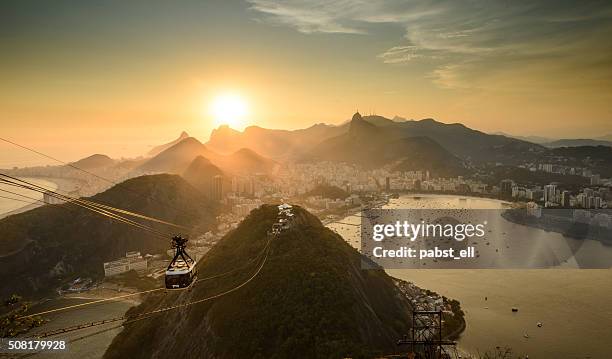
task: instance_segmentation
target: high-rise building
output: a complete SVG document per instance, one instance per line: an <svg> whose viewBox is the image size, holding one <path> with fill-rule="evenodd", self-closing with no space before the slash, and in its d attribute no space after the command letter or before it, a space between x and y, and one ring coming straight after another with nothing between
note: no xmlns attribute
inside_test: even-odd
<svg viewBox="0 0 612 359"><path fill-rule="evenodd" d="M553 172L553 165L551 164L542 164L540 167L543 171L548 172Z"/></svg>
<svg viewBox="0 0 612 359"><path fill-rule="evenodd" d="M500 182L500 197L506 199L512 198L512 193L513 181L509 179L505 179Z"/></svg>
<svg viewBox="0 0 612 359"><path fill-rule="evenodd" d="M345 187L345 191L348 193L352 193L352 187L351 183L347 182L344 187Z"/></svg>
<svg viewBox="0 0 612 359"><path fill-rule="evenodd" d="M544 202L547 203L556 203L556 185L552 184L551 184L544 186Z"/></svg>
<svg viewBox="0 0 612 359"><path fill-rule="evenodd" d="M108 277L119 274L134 270L140 273L146 272L147 268L147 259L143 258L139 252L127 252L125 257L114 261L108 262L103 263L104 271L106 277Z"/></svg>
<svg viewBox="0 0 612 359"><path fill-rule="evenodd" d="M570 205L570 192L566 190L561 193L561 199L560 203L562 207L569 207Z"/></svg>
<svg viewBox="0 0 612 359"><path fill-rule="evenodd" d="M215 200L222 200L223 198L223 176L219 175L217 175L213 177L212 184L212 198Z"/></svg>
<svg viewBox="0 0 612 359"><path fill-rule="evenodd" d="M577 195L576 198L577 205L583 208L588 208L588 199L589 197L583 193L581 193Z"/></svg>
<svg viewBox="0 0 612 359"><path fill-rule="evenodd" d="M597 209L601 207L601 198L599 197L588 197L587 200L587 204L586 208L588 208Z"/></svg>
<svg viewBox="0 0 612 359"><path fill-rule="evenodd" d="M49 204L61 204L66 202L62 199L57 197L58 196L51 191L45 191L43 194L43 199L44 203Z"/></svg>

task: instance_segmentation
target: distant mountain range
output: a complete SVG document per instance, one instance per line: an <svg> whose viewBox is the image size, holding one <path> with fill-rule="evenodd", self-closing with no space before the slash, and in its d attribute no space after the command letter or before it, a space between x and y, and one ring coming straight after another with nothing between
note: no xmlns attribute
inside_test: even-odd
<svg viewBox="0 0 612 359"><path fill-rule="evenodd" d="M576 147L564 147L554 148L547 152L545 156L556 157L562 156L566 161L566 165L571 166L582 167L587 163L594 173L598 174L605 178L612 177L612 147L608 146L580 146Z"/></svg>
<svg viewBox="0 0 612 359"><path fill-rule="evenodd" d="M167 149L187 138L190 137L187 132L183 131L178 138L168 143L156 146L150 150L147 154L148 157L152 157L157 155Z"/></svg>
<svg viewBox="0 0 612 359"><path fill-rule="evenodd" d="M494 135L499 135L520 140L534 143L539 144L541 144L554 141L556 139L540 136L525 136L513 135L503 132L495 132L491 134Z"/></svg>
<svg viewBox="0 0 612 359"><path fill-rule="evenodd" d="M274 159L282 160L294 158L296 154L300 154L311 149L325 139L339 135L347 131L347 126L335 126L323 124L317 124L305 129L295 130L283 130L265 129L260 127L254 126L247 127L243 133L232 129L227 126L222 126L212 131L210 139L206 144L208 147L220 153L231 153L243 148L248 148L264 156Z"/></svg>
<svg viewBox="0 0 612 359"><path fill-rule="evenodd" d="M138 167L137 170L147 172L175 173L180 174L184 173L197 157L203 157L226 173L236 174L247 173L255 173L272 174L276 169L277 163L256 153L252 149L242 148L228 155L220 154L209 149L199 141L192 137L188 137L161 152Z"/></svg>
<svg viewBox="0 0 612 359"><path fill-rule="evenodd" d="M429 170L440 176L455 175L462 172L463 168L461 160L453 155L433 140L427 137L420 136L414 137L404 137L391 120L383 121L379 118L374 121L367 121L357 112L350 122L348 132L341 135L323 141L303 157L304 160L315 161L327 161L353 163L369 168L375 168L390 164L397 170Z"/></svg>
<svg viewBox="0 0 612 359"><path fill-rule="evenodd" d="M544 146L552 148L565 147L570 147L591 146L605 146L612 147L612 141L591 139L561 139L551 142L543 143Z"/></svg>
<svg viewBox="0 0 612 359"><path fill-rule="evenodd" d="M6 297L13 293L41 296L55 290L60 284L77 277L88 277L99 278L103 276L103 262L123 257L127 251L140 251L144 253L163 253L168 249L169 239L161 239L128 225L103 217L88 210L67 203L59 205L47 205L0 220L0 267L7 270L0 271L0 280L3 284L0 289L0 297ZM192 228L200 233L207 231L213 224L218 210L217 206L179 176L165 174L133 178L91 198L93 201L151 216ZM171 233L174 229L164 225L147 222L148 226Z"/></svg>
<svg viewBox="0 0 612 359"><path fill-rule="evenodd" d="M563 147L593 146L600 146L598 145L608 146L612 147L612 134L591 139L556 139L544 137L536 136L517 136L508 134L501 132L497 132L493 134L495 134L522 140L543 145L550 148Z"/></svg>
<svg viewBox="0 0 612 359"><path fill-rule="evenodd" d="M77 161L70 164L76 167L87 170L91 170L96 169L109 167L114 165L118 162L105 155L101 154L95 154Z"/></svg>
<svg viewBox="0 0 612 359"><path fill-rule="evenodd" d="M320 123L304 129L294 130L279 130L250 126L241 132L224 125L212 131L209 141L205 144L183 132L174 141L154 147L145 158L119 161L100 154L93 155L72 164L78 167L100 173L106 169L120 178L133 177L143 174L168 173L183 175L192 184L205 193L210 193L213 176L223 175L225 184L229 186L229 178L235 175L258 174L273 176L284 163L296 161L327 161L351 163L371 168L386 166L395 171L426 170L435 176L445 177L466 174L467 168L484 164L491 164L511 166L544 158L552 154L551 149L569 147L584 148L579 154L583 155L598 146L612 147L612 135L604 136L599 139L568 139L554 140L542 137L521 137L504 134L487 134L467 127L459 123L447 124L430 119L410 120L396 117L392 120L381 116L362 116L356 113L351 120L337 126Z"/></svg>
<svg viewBox="0 0 612 359"><path fill-rule="evenodd" d="M234 175L253 174L273 175L278 169L279 163L264 157L247 148L242 148L230 154L221 154L213 151L193 137L187 137L162 151L133 170L133 174L146 173L168 173L179 174L204 194L211 197L213 189L213 177L222 175L225 188L230 186L230 176Z"/></svg>
<svg viewBox="0 0 612 359"><path fill-rule="evenodd" d="M213 131L208 146L220 151L231 151L241 144L254 149L263 156L274 158L297 159L318 158L344 160L350 160L350 157L343 157L343 153L348 155L351 150L341 148L346 145L353 149L357 148L356 140L350 132L360 132L367 136L374 135L379 146L385 142L392 145L394 141L404 140L402 145L394 145L398 149L408 146L407 142L422 142L411 146L416 154L421 152L417 147L430 150L440 155L442 149L461 161L476 162L519 162L534 155L546 151L544 147L536 144L499 135L491 135L471 129L461 124L446 124L430 119L417 121L400 119L393 120L378 116L359 116L363 123L355 124L354 117L350 122L337 126L319 124L303 130L287 131L265 129L251 126L242 132L223 127ZM390 158L379 158L382 162L408 156L404 153L391 155ZM367 156L370 160L358 159L348 162L374 162L375 153ZM363 145L372 148L368 141L362 141ZM334 154L324 152L332 150L341 152ZM442 148L434 150L436 144ZM388 150L383 156L390 155ZM414 140L420 136L421 140Z"/></svg>
<svg viewBox="0 0 612 359"><path fill-rule="evenodd" d="M126 326L113 341L104 358L167 358L372 358L381 353L393 353L397 351L396 340L410 331L412 309L409 301L395 286L392 279L381 269L362 270L362 256L338 235L323 226L317 218L299 207L294 207L294 227L272 240L266 262L258 276L237 291L219 297L212 301L170 311L164 314L164 320L141 320ZM226 235L200 262L198 268L200 277L204 278L242 267L262 252L268 239L267 232L276 220L278 211L275 206L264 205L250 213L235 230ZM128 314L133 314L208 297L232 288L248 279L256 269L256 264L227 277L196 285L191 291L171 292L164 296L148 296L142 304Z"/></svg>
<svg viewBox="0 0 612 359"><path fill-rule="evenodd" d="M603 136L595 138L598 140L612 141L612 134L610 134Z"/></svg>

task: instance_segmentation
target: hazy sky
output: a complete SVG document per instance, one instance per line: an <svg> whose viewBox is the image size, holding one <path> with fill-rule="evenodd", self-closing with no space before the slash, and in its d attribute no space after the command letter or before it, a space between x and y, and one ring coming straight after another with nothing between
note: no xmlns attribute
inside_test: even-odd
<svg viewBox="0 0 612 359"><path fill-rule="evenodd" d="M596 137L612 131L612 1L376 1L372 0L240 1L1 1L0 5L0 135L33 146L70 160L94 152L133 155L145 151L151 145L175 138L183 129L205 141L214 125L207 109L214 96L229 91L240 94L248 103L249 112L244 123L276 128L302 128L318 122L341 123L355 111L417 119L431 117L444 122L460 122L482 131L557 137ZM19 161L29 161L0 146L0 166Z"/></svg>

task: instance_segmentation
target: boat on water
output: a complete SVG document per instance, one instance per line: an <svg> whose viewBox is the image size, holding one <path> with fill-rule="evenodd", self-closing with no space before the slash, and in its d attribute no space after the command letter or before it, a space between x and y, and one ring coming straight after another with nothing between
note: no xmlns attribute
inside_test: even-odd
<svg viewBox="0 0 612 359"><path fill-rule="evenodd" d="M512 307L511 311L512 309L512 312L518 312L518 308L516 307Z"/></svg>

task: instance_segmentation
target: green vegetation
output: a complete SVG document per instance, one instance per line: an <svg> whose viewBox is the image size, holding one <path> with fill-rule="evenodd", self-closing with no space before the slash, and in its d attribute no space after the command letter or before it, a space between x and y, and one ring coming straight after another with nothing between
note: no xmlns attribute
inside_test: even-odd
<svg viewBox="0 0 612 359"><path fill-rule="evenodd" d="M305 194L305 196L320 196L324 198L335 199L341 199L343 200L349 197L349 193L338 187L333 185L323 184L319 184L314 188L310 191Z"/></svg>
<svg viewBox="0 0 612 359"><path fill-rule="evenodd" d="M588 178L576 175L565 175L540 171L531 172L529 169L512 166L498 166L496 167L491 167L492 175L487 178L483 178L488 184L495 185L499 185L500 181L507 179L511 179L519 183L527 185L542 185L555 182L560 183L568 187L576 186L577 187L590 183Z"/></svg>
<svg viewBox="0 0 612 359"><path fill-rule="evenodd" d="M117 358L125 356L147 358L153 356L237 358L310 358L369 357L396 352L395 341L410 331L411 311L409 303L396 287L390 277L381 270L361 270L361 256L335 233L322 226L319 220L301 208L294 206L295 227L283 233L271 242L267 260L259 275L251 282L237 291L212 301L168 312L150 320L140 321L128 326L114 341L104 357ZM151 296L129 314L141 313L159 308L200 299L228 290L250 277L257 267L258 261L248 262L261 254L267 240L266 233L276 219L277 209L273 206L263 206L250 214L239 226L220 241L200 263L198 277L203 278L237 268L248 266L222 279L200 282L190 291L172 292L165 296Z"/></svg>
<svg viewBox="0 0 612 359"><path fill-rule="evenodd" d="M606 146L578 146L576 147L566 147L556 148L549 151L548 155L552 157L559 156L565 158L565 165L582 167L585 166L592 168L593 172L599 174L603 177L612 177L612 147Z"/></svg>
<svg viewBox="0 0 612 359"><path fill-rule="evenodd" d="M3 302L2 314L0 314L0 338L14 337L28 332L33 328L41 326L44 322L39 316L21 318L23 315L27 315L30 305L28 302L23 302L20 296L13 294Z"/></svg>
<svg viewBox="0 0 612 359"><path fill-rule="evenodd" d="M459 301L443 297L445 302L450 303L451 311L455 314L451 315L445 313L443 316L444 324L442 334L445 338L452 339L456 339L465 327L465 314L461 308Z"/></svg>

